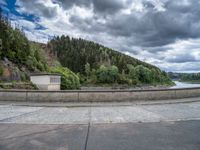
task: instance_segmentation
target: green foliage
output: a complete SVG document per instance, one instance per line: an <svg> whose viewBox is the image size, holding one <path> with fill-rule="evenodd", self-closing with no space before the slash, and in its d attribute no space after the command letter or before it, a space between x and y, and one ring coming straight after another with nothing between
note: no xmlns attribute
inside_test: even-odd
<svg viewBox="0 0 200 150"><path fill-rule="evenodd" d="M111 49L99 44L81 39L70 38L69 36L62 36L60 37L54 37L48 44L48 46L54 54L58 56L58 58L63 66L67 67L76 73L85 74L85 64L89 63L90 65L90 69L95 69L97 70L101 65L110 66L114 65L118 67L120 73L122 73L123 69L126 73L128 69L126 64L130 64L134 66L141 65L142 65L148 68L152 68L159 69L154 66L146 63L134 58Z"/></svg>
<svg viewBox="0 0 200 150"><path fill-rule="evenodd" d="M29 68L29 69L33 70L38 69L40 71L48 71L49 68L46 61L44 51L43 53L43 49L41 49L41 47L37 44L32 42L31 44L30 42L30 54L29 59L26 63L26 64Z"/></svg>
<svg viewBox="0 0 200 150"><path fill-rule="evenodd" d="M131 81L133 80L129 79L125 73L124 69L121 74L118 74L118 76L117 83L122 84L127 84L131 85L133 83Z"/></svg>
<svg viewBox="0 0 200 150"><path fill-rule="evenodd" d="M44 65L39 61L38 63L37 61L37 68L41 71L45 71Z"/></svg>
<svg viewBox="0 0 200 150"><path fill-rule="evenodd" d="M114 83L135 85L140 84L166 84L164 83L170 84L172 83L168 76L167 76L158 68L152 65L146 63L134 58L113 50L109 48L103 46L99 44L81 39L70 38L69 36L62 36L60 37L54 37L48 44L48 46L51 50L58 58L63 66L67 67L76 73L79 73L80 78L82 83L94 83L92 84L101 83Z"/></svg>
<svg viewBox="0 0 200 150"><path fill-rule="evenodd" d="M93 84L97 83L97 81L96 70L94 69L92 69L89 83L93 83Z"/></svg>
<svg viewBox="0 0 200 150"><path fill-rule="evenodd" d="M0 88L7 89L25 89L34 90L32 89L36 90L37 88L35 85L30 82L17 82L13 81L15 82L5 83L0 83Z"/></svg>
<svg viewBox="0 0 200 150"><path fill-rule="evenodd" d="M133 84L137 84L139 81L139 74L137 74L136 69L133 65L129 64L127 65L128 71L128 75L129 79L130 79L135 83Z"/></svg>
<svg viewBox="0 0 200 150"><path fill-rule="evenodd" d="M135 70L137 79L143 83L151 83L152 81L152 77L151 70L141 65L140 65L136 67L135 66Z"/></svg>
<svg viewBox="0 0 200 150"><path fill-rule="evenodd" d="M24 33L20 30L16 28L14 30L11 26L6 20L6 19L1 18L0 23L0 38L2 41L2 47L0 57L6 57L11 61L18 64L24 64L28 58L29 54L30 56L30 51L29 42Z"/></svg>
<svg viewBox="0 0 200 150"><path fill-rule="evenodd" d="M4 71L2 66L1 65L0 63L0 76L3 75L3 71Z"/></svg>
<svg viewBox="0 0 200 150"><path fill-rule="evenodd" d="M177 80L179 80L185 82L198 82L199 84L200 80L200 73L176 73L170 72L167 74L171 77L170 78Z"/></svg>
<svg viewBox="0 0 200 150"><path fill-rule="evenodd" d="M85 65L85 71L87 78L87 80L90 75L90 65L91 64L87 63Z"/></svg>
<svg viewBox="0 0 200 150"><path fill-rule="evenodd" d="M47 71L48 69L48 67L45 59L43 56L41 48L37 44L29 42L23 31L18 29L18 28L13 29L7 20L7 18L0 17L0 38L2 42L2 47L1 51L0 56L1 59L5 57L11 61L19 66L25 66L31 71L38 71L36 70L43 71ZM0 16L2 16L1 13Z"/></svg>
<svg viewBox="0 0 200 150"><path fill-rule="evenodd" d="M79 77L77 75L67 68L59 67L54 67L49 70L53 73L57 73L61 75L61 88L62 90L69 89L79 89L80 85Z"/></svg>
<svg viewBox="0 0 200 150"><path fill-rule="evenodd" d="M40 55L38 50L37 48L34 52L34 56L38 62L41 60Z"/></svg>
<svg viewBox="0 0 200 150"><path fill-rule="evenodd" d="M105 67L107 66L101 65L99 69L98 69L96 73L97 77L97 82L100 83L112 83L116 82L118 75L118 68L115 66Z"/></svg>

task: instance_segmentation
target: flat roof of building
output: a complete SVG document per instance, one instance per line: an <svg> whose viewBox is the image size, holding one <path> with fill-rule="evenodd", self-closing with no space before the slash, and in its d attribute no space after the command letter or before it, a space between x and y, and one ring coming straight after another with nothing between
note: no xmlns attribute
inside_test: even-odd
<svg viewBox="0 0 200 150"><path fill-rule="evenodd" d="M30 76L62 76L60 74L52 73L34 73L30 74Z"/></svg>

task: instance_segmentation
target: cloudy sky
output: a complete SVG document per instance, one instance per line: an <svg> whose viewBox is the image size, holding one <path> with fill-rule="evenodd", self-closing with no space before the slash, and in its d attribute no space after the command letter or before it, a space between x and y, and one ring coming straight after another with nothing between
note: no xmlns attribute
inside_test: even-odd
<svg viewBox="0 0 200 150"><path fill-rule="evenodd" d="M13 26L23 26L25 32L29 39L40 42L47 42L52 36L65 34L74 37L80 37L89 40L95 41L109 47L144 61L155 65L166 71L187 72L200 72L200 0L6 0L0 0L0 4L3 9L4 13L9 15L9 17L12 21Z"/></svg>

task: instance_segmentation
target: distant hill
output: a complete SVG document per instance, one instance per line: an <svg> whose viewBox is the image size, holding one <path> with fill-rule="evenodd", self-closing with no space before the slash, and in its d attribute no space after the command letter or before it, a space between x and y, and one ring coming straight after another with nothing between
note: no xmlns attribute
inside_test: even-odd
<svg viewBox="0 0 200 150"><path fill-rule="evenodd" d="M114 65L118 67L121 73L123 69L126 73L128 71L127 64L131 64L134 66L141 65L151 69L153 68L157 70L159 70L160 69L152 65L141 61L137 59L119 52L99 44L94 42L85 40L80 38L79 39L73 38L68 37L70 36L64 36L64 35L60 37L55 37L55 38L48 42L48 48L50 48L54 54L55 56L56 54L58 58L63 66L65 66L69 67L72 71L77 72L84 73L85 67L84 67L86 63L90 63L91 67L96 69L101 65L103 64L108 66L110 65Z"/></svg>
<svg viewBox="0 0 200 150"><path fill-rule="evenodd" d="M172 80L178 80L184 82L195 82L198 83L196 82L200 83L200 73L179 73L169 72L168 75Z"/></svg>
<svg viewBox="0 0 200 150"><path fill-rule="evenodd" d="M63 35L63 36L59 37L59 36L55 37L47 44L49 49L56 55L58 59L63 66L67 67L73 71L82 75L88 76L86 71L86 67L89 66L90 71L88 74L97 74L101 67L102 66L109 68L111 66L115 66L117 69L119 74L124 75L127 80L134 80L133 84L142 83L158 83L162 84L167 82L170 83L170 80L165 72L162 71L158 68L150 64L144 62L132 57L119 52L94 42L85 40L80 38L78 39ZM130 75L132 71L132 76ZM97 81L93 81L96 83Z"/></svg>

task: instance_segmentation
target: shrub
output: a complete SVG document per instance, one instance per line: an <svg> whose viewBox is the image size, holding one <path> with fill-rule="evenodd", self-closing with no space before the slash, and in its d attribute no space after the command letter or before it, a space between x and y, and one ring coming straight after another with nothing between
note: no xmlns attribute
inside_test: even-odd
<svg viewBox="0 0 200 150"><path fill-rule="evenodd" d="M96 76L97 74L97 79L99 83L112 83L116 82L118 75L118 68L115 66L106 67L103 65L101 65L99 69L97 71Z"/></svg>
<svg viewBox="0 0 200 150"><path fill-rule="evenodd" d="M43 63L39 61L37 64L37 67L40 71L44 71L45 69L43 64L41 64Z"/></svg>
<svg viewBox="0 0 200 150"><path fill-rule="evenodd" d="M69 89L78 89L80 88L80 84L79 77L77 75L67 68L62 68L64 67L56 66L58 67L54 67L50 69L51 73L57 73L61 75L61 88L62 90Z"/></svg>

